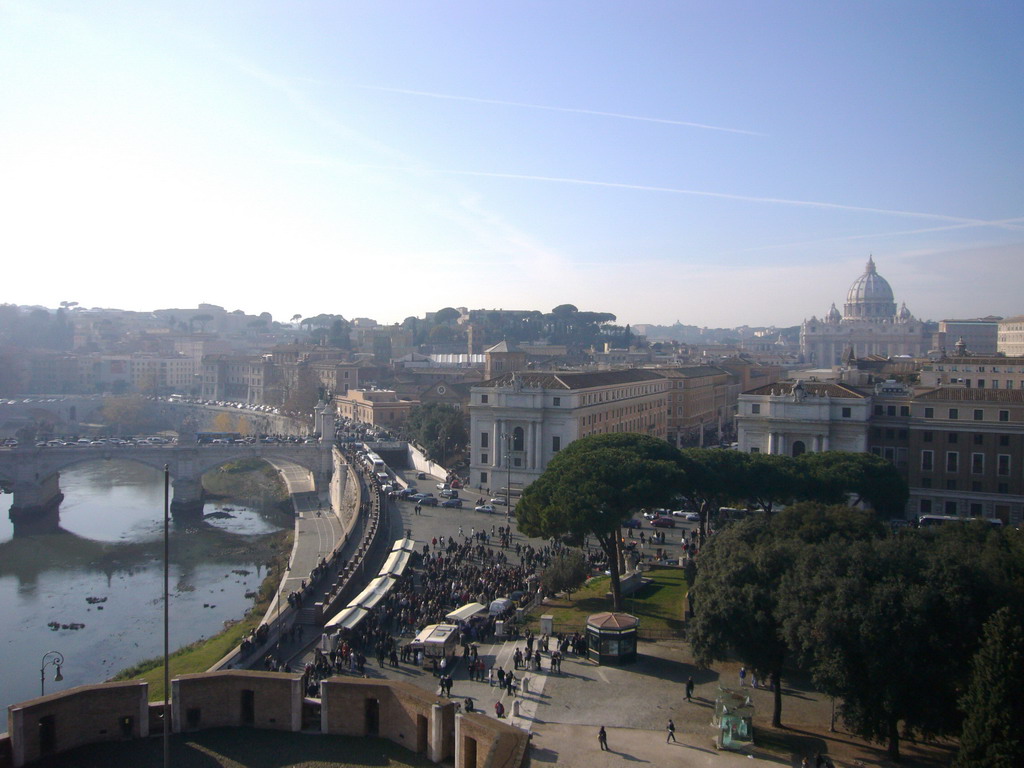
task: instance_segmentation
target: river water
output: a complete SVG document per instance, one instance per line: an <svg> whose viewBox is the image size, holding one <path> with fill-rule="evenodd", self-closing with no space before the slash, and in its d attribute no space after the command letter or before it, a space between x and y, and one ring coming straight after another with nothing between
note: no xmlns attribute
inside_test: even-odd
<svg viewBox="0 0 1024 768"><path fill-rule="evenodd" d="M0 519L0 708L39 695L42 656L51 649L64 654L63 681L55 682L55 667L46 666L46 693L106 680L125 667L163 654L163 473L132 461L91 462L60 474L60 485L65 498L60 507L60 533L15 538L7 513L11 496L1 496L5 509ZM292 518L278 511L259 511L234 502L206 503L204 521L171 525L170 634L171 650L219 632L227 621L241 618L253 602L245 593L259 589L270 553L265 535L291 526Z"/></svg>

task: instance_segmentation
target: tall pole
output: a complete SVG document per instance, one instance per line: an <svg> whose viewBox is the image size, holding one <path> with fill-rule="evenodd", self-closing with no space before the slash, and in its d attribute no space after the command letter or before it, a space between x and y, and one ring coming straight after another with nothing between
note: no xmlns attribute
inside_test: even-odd
<svg viewBox="0 0 1024 768"><path fill-rule="evenodd" d="M170 678L169 671L169 520L170 478L168 465L164 466L164 542L163 602L164 656L163 662L164 670L163 736L163 768L169 768L170 764L169 747L170 721L171 713L169 707Z"/></svg>

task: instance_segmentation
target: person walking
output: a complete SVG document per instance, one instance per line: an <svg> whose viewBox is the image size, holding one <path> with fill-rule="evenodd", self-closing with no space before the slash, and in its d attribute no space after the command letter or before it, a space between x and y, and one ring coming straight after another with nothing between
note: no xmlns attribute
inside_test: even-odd
<svg viewBox="0 0 1024 768"><path fill-rule="evenodd" d="M673 720L669 718L667 726L667 734L666 743L672 742L676 742L675 731L675 726Z"/></svg>
<svg viewBox="0 0 1024 768"><path fill-rule="evenodd" d="M602 751L610 751L607 742L607 736L605 727L602 725L599 730L598 734L599 744Z"/></svg>
<svg viewBox="0 0 1024 768"><path fill-rule="evenodd" d="M691 675L686 682L685 691L686 699L688 702L692 701L692 696L694 689L694 681Z"/></svg>

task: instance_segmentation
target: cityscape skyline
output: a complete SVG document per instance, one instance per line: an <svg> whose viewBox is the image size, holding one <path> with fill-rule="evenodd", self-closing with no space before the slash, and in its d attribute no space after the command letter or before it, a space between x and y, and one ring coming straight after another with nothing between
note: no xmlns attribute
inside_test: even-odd
<svg viewBox="0 0 1024 768"><path fill-rule="evenodd" d="M1024 231L1020 100L1010 88L1024 61L1017 39L1024 12L1018 4L887 3L681 6L668 3L487 6L346 3L307 5L300 12L257 1L244 8L156 2L134 9L12 2L0 7L0 211L0 247L7 256L4 302L55 307L63 301L132 311L210 303L278 319L329 313L393 323L447 306L549 310L560 303L614 313L621 324L790 327L841 302L870 255L908 310L925 320L1019 314Z"/></svg>

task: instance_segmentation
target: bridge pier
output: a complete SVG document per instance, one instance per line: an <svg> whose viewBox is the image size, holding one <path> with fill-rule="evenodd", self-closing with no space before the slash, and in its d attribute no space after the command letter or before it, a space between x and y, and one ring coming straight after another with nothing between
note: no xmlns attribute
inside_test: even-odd
<svg viewBox="0 0 1024 768"><path fill-rule="evenodd" d="M59 486L59 474L55 474L38 481L28 482L16 482L13 487L13 503L9 512L9 517L13 524L13 533L14 537L55 533L59 530L59 506L64 497Z"/></svg>
<svg viewBox="0 0 1024 768"><path fill-rule="evenodd" d="M173 478L172 483L173 494L170 509L172 516L176 518L194 518L202 515L205 497L201 477Z"/></svg>

